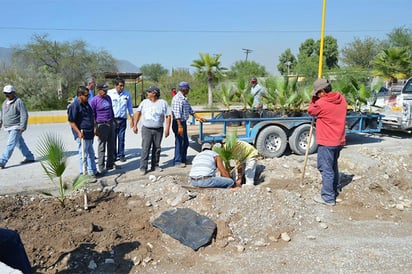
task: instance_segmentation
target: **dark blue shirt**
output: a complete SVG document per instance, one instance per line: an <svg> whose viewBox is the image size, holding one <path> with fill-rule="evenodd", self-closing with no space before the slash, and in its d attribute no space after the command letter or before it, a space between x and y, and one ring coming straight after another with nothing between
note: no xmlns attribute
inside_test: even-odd
<svg viewBox="0 0 412 274"><path fill-rule="evenodd" d="M83 130L84 138L87 139L94 139L94 116L93 111L89 104L81 104L77 98L70 105L68 109L68 121L75 123L79 129L79 130ZM77 133L72 129L73 134L75 139L78 138Z"/></svg>

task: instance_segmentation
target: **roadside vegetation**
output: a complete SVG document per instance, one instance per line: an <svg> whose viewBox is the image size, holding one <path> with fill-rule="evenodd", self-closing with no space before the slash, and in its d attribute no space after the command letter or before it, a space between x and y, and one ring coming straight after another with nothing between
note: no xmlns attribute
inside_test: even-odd
<svg viewBox="0 0 412 274"><path fill-rule="evenodd" d="M197 70L191 73L187 67L169 71L160 64L142 64L140 69L144 76L144 86L155 84L161 88L163 98L170 102L172 97L170 91L177 86L180 81L189 81L192 87L190 98L191 104L202 105L208 109L230 109L232 105L241 105L247 110L250 106L247 92L250 88L248 80L254 76L265 80L260 82L267 87L266 105L284 112L303 107L310 99L311 85L317 76L320 41L310 38L302 42L296 55L288 48L273 63L277 68L281 76L276 77L270 76L265 67L253 61L237 61L229 68L224 67L220 59L222 54L199 53L199 58L194 57L193 63L187 65ZM51 41L47 35L34 34L31 41L25 45L15 47L12 62L0 68L0 81L2 85L11 84L17 88L19 96L23 98L31 111L65 109L69 98L73 98L76 89L89 76L94 76L98 81L105 81L104 72L118 72L115 60L107 51L90 51L85 41L67 41L63 42ZM383 41L372 37L358 38L340 48L337 40L332 36L325 36L323 68L324 77L338 83L336 87L341 89L355 105L371 92L369 85L373 77L378 76L390 84L396 83L397 79L404 79L412 76L412 30L406 27L398 27L391 31ZM126 83L126 89L135 90L135 83ZM137 102L140 102L140 93L138 95Z"/></svg>

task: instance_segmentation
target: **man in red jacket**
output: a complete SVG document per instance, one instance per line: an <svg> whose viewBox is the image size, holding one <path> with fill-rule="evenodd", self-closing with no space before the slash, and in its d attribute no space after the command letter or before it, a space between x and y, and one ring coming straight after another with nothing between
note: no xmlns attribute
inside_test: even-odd
<svg viewBox="0 0 412 274"><path fill-rule="evenodd" d="M345 144L345 127L346 121L347 103L344 97L341 93L332 91L332 87L328 80L324 79L317 79L314 83L314 88L312 94L312 101L308 109L309 115L317 117L316 124L316 137L318 145L317 160L317 165L322 177L322 183L321 196L315 196L314 200L319 203L332 206L336 204L336 198L341 187L339 179L338 160L341 150Z"/></svg>

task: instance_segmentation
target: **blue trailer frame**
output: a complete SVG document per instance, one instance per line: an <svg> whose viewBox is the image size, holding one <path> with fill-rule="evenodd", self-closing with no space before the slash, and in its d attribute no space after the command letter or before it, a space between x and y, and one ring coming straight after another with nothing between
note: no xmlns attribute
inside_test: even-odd
<svg viewBox="0 0 412 274"><path fill-rule="evenodd" d="M284 152L288 144L293 152L300 155L304 154L307 148L307 142L313 117L309 116L295 117L246 118L216 119L215 112L212 112L212 119L208 119L203 123L199 123L199 135L197 141L200 144L207 142L215 143L220 142L227 136L228 128L235 129L229 125L234 123L243 124L245 133L237 135L238 139L245 141L254 145L262 156L271 158L276 157L280 157ZM382 114L353 114L347 115L347 126L346 133L376 133L381 131L382 127ZM211 124L222 124L222 133L212 136L205 134L204 127ZM309 153L314 153L317 149L315 130L314 128Z"/></svg>

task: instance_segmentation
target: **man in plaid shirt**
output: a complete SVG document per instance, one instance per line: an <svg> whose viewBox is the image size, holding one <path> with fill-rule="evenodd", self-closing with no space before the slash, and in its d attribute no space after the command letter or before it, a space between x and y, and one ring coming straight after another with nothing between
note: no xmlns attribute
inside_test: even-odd
<svg viewBox="0 0 412 274"><path fill-rule="evenodd" d="M187 96L191 88L188 82L181 82L179 85L179 92L173 97L172 102L172 115L173 113L172 129L175 135L175 146L174 165L180 167L185 167L187 160L187 150L189 145L189 141L187 131L187 120L189 119L189 115L193 115L196 119L201 122L205 122L207 120L198 115L192 108L190 104L187 99Z"/></svg>

